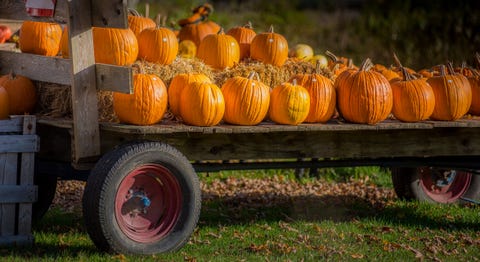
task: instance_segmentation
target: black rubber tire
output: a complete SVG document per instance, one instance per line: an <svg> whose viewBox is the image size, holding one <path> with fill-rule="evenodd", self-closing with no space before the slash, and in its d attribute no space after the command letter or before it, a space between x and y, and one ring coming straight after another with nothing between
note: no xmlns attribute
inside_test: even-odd
<svg viewBox="0 0 480 262"><path fill-rule="evenodd" d="M433 203L441 203L436 201L427 195L424 190L420 184L421 176L420 172L420 168L401 167L403 168L391 168L391 172L394 189L396 193L399 198L404 200L411 201L415 200ZM461 197L462 198L477 200L480 198L480 175L473 175L471 180L470 185L466 191ZM469 201L464 201L459 198L454 203L464 204Z"/></svg>
<svg viewBox="0 0 480 262"><path fill-rule="evenodd" d="M38 196L37 201L33 203L32 208L32 222L34 223L42 219L49 209L52 203L55 196L57 185L57 177L52 175L46 174L37 174L37 172L34 176L34 183L37 187Z"/></svg>
<svg viewBox="0 0 480 262"><path fill-rule="evenodd" d="M136 142L120 146L103 156L92 170L86 185L83 198L83 212L86 228L91 239L100 250L111 253L136 254L155 254L178 250L186 243L196 228L201 208L201 193L199 179L189 161L176 149L166 144L158 142ZM147 164L159 164L166 168L173 173L181 188L182 199L181 212L175 224L169 234L155 242L143 243L132 240L122 232L115 218L114 210L115 206L115 196L121 181L132 169Z"/></svg>

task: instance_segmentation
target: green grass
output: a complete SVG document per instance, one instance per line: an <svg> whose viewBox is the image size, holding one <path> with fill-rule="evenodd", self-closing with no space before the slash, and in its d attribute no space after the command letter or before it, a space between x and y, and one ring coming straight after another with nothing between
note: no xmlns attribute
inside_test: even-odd
<svg viewBox="0 0 480 262"><path fill-rule="evenodd" d="M373 206L362 200L352 201L339 196L330 202L312 196L290 203L276 202L263 206L256 203L243 202L234 202L218 197L203 202L201 217L197 229L186 246L174 253L151 256L135 256L113 255L99 252L86 234L82 219L79 214L62 212L58 209L50 210L44 218L34 226L35 246L28 248L0 248L0 260L5 261L213 261L313 261L325 260L330 261L371 260L388 261L411 261L418 259L449 261L478 261L478 250L480 250L480 206L435 205L413 202L394 201L381 208ZM219 172L221 173L201 174L202 181L220 179L239 174ZM260 172L246 172L241 175L256 178L268 175ZM292 171L281 175L291 176Z"/></svg>

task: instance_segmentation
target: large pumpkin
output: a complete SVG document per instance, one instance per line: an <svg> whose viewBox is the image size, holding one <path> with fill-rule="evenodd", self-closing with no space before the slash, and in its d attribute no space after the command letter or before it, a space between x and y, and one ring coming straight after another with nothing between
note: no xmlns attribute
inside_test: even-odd
<svg viewBox="0 0 480 262"><path fill-rule="evenodd" d="M168 98L169 108L172 114L177 115L175 116L180 116L180 97L184 88L195 82L206 82L211 83L211 80L206 75L198 73L181 73L183 74L178 74L173 77L170 83L168 90Z"/></svg>
<svg viewBox="0 0 480 262"><path fill-rule="evenodd" d="M213 67L217 69L224 69L228 67L232 67L239 62L240 56L240 49L238 44L236 40L231 36L225 34L222 29L218 34L211 34L205 37L201 42L198 48L197 55L198 58L204 61L204 63Z"/></svg>
<svg viewBox="0 0 480 262"><path fill-rule="evenodd" d="M114 110L121 122L129 124L140 125L151 125L161 121L166 111L168 98L167 89L163 81L158 76L151 74L145 74L143 71L134 75L133 82L133 94L126 94L115 92L113 94L113 102Z"/></svg>
<svg viewBox="0 0 480 262"><path fill-rule="evenodd" d="M252 25L249 21L246 25L234 27L228 30L226 34L230 35L236 39L239 45L240 49L240 60L250 57L250 46L253 39L256 35L256 32L253 30Z"/></svg>
<svg viewBox="0 0 480 262"><path fill-rule="evenodd" d="M297 84L295 80L291 83L287 82L279 85L272 89L270 100L269 117L274 123L289 125L297 125L303 122L308 116L310 105L310 99L308 91L303 87Z"/></svg>
<svg viewBox="0 0 480 262"><path fill-rule="evenodd" d="M141 16L139 12L133 9L129 9L128 20L128 24L130 29L132 30L136 37L138 37L141 32L145 29L149 28L153 28L157 27L155 21L150 18Z"/></svg>
<svg viewBox="0 0 480 262"><path fill-rule="evenodd" d="M392 114L398 119L405 122L415 122L428 119L433 112L435 105L435 96L432 87L427 82L425 78L421 78L417 79L404 68L402 66L401 68L403 76L403 80L391 82L391 85L393 93L393 105Z"/></svg>
<svg viewBox="0 0 480 262"><path fill-rule="evenodd" d="M7 119L9 115L9 105L8 94L6 90L1 85L0 87L0 119Z"/></svg>
<svg viewBox="0 0 480 262"><path fill-rule="evenodd" d="M20 29L19 44L20 50L25 53L31 53L40 55L51 56L55 56L58 54L60 46L60 41L62 34L62 29L60 25L56 23L45 22L31 21L26 20L22 24Z"/></svg>
<svg viewBox="0 0 480 262"><path fill-rule="evenodd" d="M184 122L189 125L200 126L213 126L218 124L223 119L225 108L225 101L221 90L216 84L205 82L195 82L183 88L181 95L180 114Z"/></svg>
<svg viewBox="0 0 480 262"><path fill-rule="evenodd" d="M375 71L369 70L373 65L369 59L366 59L358 70L354 69L349 69L342 72L336 79L335 84L337 95L337 104L340 114L349 122L365 124L375 124L386 119L391 112L393 104L393 99L392 90L389 81L381 74Z"/></svg>
<svg viewBox="0 0 480 262"><path fill-rule="evenodd" d="M307 122L314 123L318 122L323 123L331 119L335 112L336 104L336 92L332 81L328 78L320 74L321 66L320 62L317 62L316 67L316 72L312 74L297 74L291 77L290 82L296 81L301 86L307 89L310 97L310 107L308 117L303 121Z"/></svg>
<svg viewBox="0 0 480 262"><path fill-rule="evenodd" d="M138 58L151 62L164 65L168 65L172 63L176 57L178 50L178 40L173 31L165 27L154 27L145 29L138 35L138 48L139 46Z"/></svg>
<svg viewBox="0 0 480 262"><path fill-rule="evenodd" d="M225 83L223 84L221 89L225 100L225 110L224 119L226 123L241 125L255 125L261 122L266 116L268 112L270 101L270 87L261 82L258 78L258 73L252 72L247 78L239 76L227 79ZM257 75L257 80L253 79Z"/></svg>
<svg viewBox="0 0 480 262"><path fill-rule="evenodd" d="M131 65L136 61L138 53L138 42L132 30L128 29L94 27L92 28L93 36L94 48L95 62L100 63L110 64L123 66L124 65Z"/></svg>
<svg viewBox="0 0 480 262"><path fill-rule="evenodd" d="M287 40L280 34L274 32L273 26L271 26L268 32L264 32L256 35L252 41L250 45L250 56L254 59L262 62L267 64L271 64L275 66L281 66L285 63L288 58L289 49Z"/></svg>
<svg viewBox="0 0 480 262"><path fill-rule="evenodd" d="M28 114L32 113L37 101L37 95L35 87L32 81L28 78L20 75L8 74L0 77L0 86L4 87L8 94L9 106L9 115L19 115Z"/></svg>
<svg viewBox="0 0 480 262"><path fill-rule="evenodd" d="M440 120L451 121L459 119L467 113L470 107L472 100L472 92L470 84L466 77L453 71L452 67L448 75L443 65L439 76L434 76L428 79L427 81L433 89L435 96L435 107L433 112L431 118L435 120Z"/></svg>
<svg viewBox="0 0 480 262"><path fill-rule="evenodd" d="M221 28L218 24L210 20L207 20L185 25L180 29L178 35L178 39L181 41L185 40L189 40L193 41L196 45L198 47L203 39L208 35L213 34L217 34Z"/></svg>

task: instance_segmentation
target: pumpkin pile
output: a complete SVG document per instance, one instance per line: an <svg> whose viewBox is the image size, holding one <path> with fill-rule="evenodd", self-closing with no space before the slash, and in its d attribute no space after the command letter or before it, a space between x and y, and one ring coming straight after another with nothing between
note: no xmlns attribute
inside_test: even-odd
<svg viewBox="0 0 480 262"><path fill-rule="evenodd" d="M128 15L129 29L93 28L95 62L134 67L133 94L123 94L108 92L98 92L101 121L115 121L136 125L152 125L165 120L174 120L197 126L212 126L224 123L235 125L257 125L264 121L287 125L297 125L303 123L326 123L336 116L350 123L374 125L390 118L406 122L414 122L428 120L453 121L463 117L467 114L480 115L480 72L466 65L455 67L450 63L416 71L402 65L394 54L395 67L375 64L367 57L360 66L354 65L351 59L335 55L329 51L324 54L315 54L312 47L302 43L290 47L286 38L271 26L266 30L257 33L250 22L226 30L208 18L213 11L213 5L205 4L195 8L190 16L178 21L180 29L176 31L133 10ZM68 42L68 29L57 24L26 21L20 30L20 51L44 55L69 57ZM37 94L30 84L24 83L12 93L10 83L0 79L0 118L10 114L32 113ZM68 115L69 107L57 102L70 103L68 88L37 85L40 107L47 111L45 104L55 104L62 108L60 114ZM64 90L55 103L53 93L57 93L60 89ZM8 81L19 81L20 76L9 76Z"/></svg>

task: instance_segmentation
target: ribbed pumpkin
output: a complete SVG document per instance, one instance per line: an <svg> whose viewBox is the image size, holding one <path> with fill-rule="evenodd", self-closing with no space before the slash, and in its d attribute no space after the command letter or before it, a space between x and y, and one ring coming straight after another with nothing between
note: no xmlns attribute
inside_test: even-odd
<svg viewBox="0 0 480 262"><path fill-rule="evenodd" d="M213 83L203 82L194 82L183 89L181 94L180 107L180 114L183 120L187 124L197 126L213 126L218 124L223 119L225 108L225 101L221 89Z"/></svg>
<svg viewBox="0 0 480 262"><path fill-rule="evenodd" d="M174 76L171 81L168 90L168 98L169 108L172 114L177 115L175 116L180 116L180 99L183 89L191 84L195 82L206 82L211 83L211 79L206 76L206 75L198 73L182 73Z"/></svg>
<svg viewBox="0 0 480 262"><path fill-rule="evenodd" d="M64 58L68 58L70 57L69 50L69 43L68 39L69 35L69 31L67 26L66 25L63 29L61 38L60 43L60 52L62 57Z"/></svg>
<svg viewBox="0 0 480 262"><path fill-rule="evenodd" d="M198 58L204 61L204 63L216 69L224 69L230 67L232 67L239 62L240 56L240 49L236 39L229 35L226 35L222 29L218 34L211 34L205 37L201 42L198 48L197 55Z"/></svg>
<svg viewBox="0 0 480 262"><path fill-rule="evenodd" d="M277 86L272 90L270 98L269 117L274 123L289 125L297 125L303 122L307 117L309 113L310 103L310 99L308 91L304 87L297 85L296 80L291 83L286 82Z"/></svg>
<svg viewBox="0 0 480 262"><path fill-rule="evenodd" d="M262 62L267 64L271 64L275 66L281 66L285 63L288 58L289 49L287 40L280 34L274 32L273 26L271 26L268 32L264 32L256 35L252 41L250 47L250 56L254 59Z"/></svg>
<svg viewBox="0 0 480 262"><path fill-rule="evenodd" d="M472 93L472 102L470 107L469 112L470 113L474 115L480 115L480 75L477 71L472 69L471 72L472 72L472 76L467 78L470 84Z"/></svg>
<svg viewBox="0 0 480 262"><path fill-rule="evenodd" d="M138 53L138 42L132 30L128 29L94 27L92 28L94 47L95 62L102 63L124 66L122 65L131 65L136 61Z"/></svg>
<svg viewBox="0 0 480 262"><path fill-rule="evenodd" d="M183 58L189 58L187 59L195 58L197 53L197 47L193 41L189 40L182 40L184 41L180 41L178 47L178 56L182 57Z"/></svg>
<svg viewBox="0 0 480 262"><path fill-rule="evenodd" d="M224 119L226 123L241 125L256 125L262 121L266 116L268 112L270 101L270 87L261 82L258 78L258 74L252 71L247 78L239 76L227 79L221 88L225 102L225 110ZM258 79L254 79L255 75Z"/></svg>
<svg viewBox="0 0 480 262"><path fill-rule="evenodd" d="M253 29L251 22L249 22L246 24L247 25L234 27L228 30L226 34L229 35L233 36L237 41L239 45L240 49L240 60L250 57L250 46L253 39L256 35L256 33Z"/></svg>
<svg viewBox="0 0 480 262"><path fill-rule="evenodd" d="M203 21L191 24L184 25L180 30L178 34L178 39L181 41L185 40L189 40L193 41L196 45L198 47L203 39L208 35L213 34L217 34L221 28L218 24L210 20L205 20L207 21Z"/></svg>
<svg viewBox="0 0 480 262"><path fill-rule="evenodd" d="M172 63L176 57L178 52L178 41L173 31L165 27L154 27L145 29L138 35L138 48L139 46L138 58L146 60L146 61L164 65L168 65Z"/></svg>
<svg viewBox="0 0 480 262"><path fill-rule="evenodd" d="M467 113L470 107L472 100L472 92L470 84L467 78L460 74L454 73L452 67L449 74L447 74L444 66L442 65L440 75L429 78L427 81L433 89L435 96L435 107L431 117L432 119L437 120L451 121L459 119Z"/></svg>
<svg viewBox="0 0 480 262"><path fill-rule="evenodd" d="M432 88L427 82L425 78L421 78L417 79L404 68L402 66L401 68L403 76L403 80L391 82L391 85L393 93L393 105L392 114L398 119L405 122L415 122L425 120L429 118L433 112L435 105L435 96Z"/></svg>
<svg viewBox="0 0 480 262"><path fill-rule="evenodd" d="M168 102L168 98L167 89L164 83L158 76L151 74L145 74L143 70L140 70L140 73L135 74L133 78L133 94L126 94L115 92L113 92L113 108L118 117L121 122L136 125L151 125L161 121L165 113Z"/></svg>
<svg viewBox="0 0 480 262"><path fill-rule="evenodd" d="M320 62L317 62L316 67L316 72L312 74L296 74L288 81L292 83L295 80L299 85L307 89L310 97L310 106L309 113L304 122L315 123L324 123L331 119L335 112L336 106L336 92L332 81L328 78L320 74L321 66Z"/></svg>
<svg viewBox="0 0 480 262"><path fill-rule="evenodd" d="M20 50L25 53L30 53L47 56L55 56L58 54L60 46L60 41L62 34L62 29L60 25L56 23L45 22L31 21L26 20L22 24L20 29L19 44Z"/></svg>
<svg viewBox="0 0 480 262"><path fill-rule="evenodd" d="M7 119L9 116L9 105L8 94L6 90L1 85L0 87L0 119Z"/></svg>
<svg viewBox="0 0 480 262"><path fill-rule="evenodd" d="M132 30L136 37L138 37L141 32L145 29L150 28L155 28L156 24L154 20L150 18L141 16L141 14L137 11L133 9L129 9L128 20L128 25L131 30Z"/></svg>
<svg viewBox="0 0 480 262"><path fill-rule="evenodd" d="M37 101L37 95L35 87L32 81L28 78L20 75L8 74L0 77L0 86L4 87L8 94L9 106L9 115L19 115L28 114L32 113L34 108Z"/></svg>
<svg viewBox="0 0 480 262"><path fill-rule="evenodd" d="M393 102L392 90L389 82L384 76L377 72L369 70L372 66L370 59L366 59L358 70L351 69L343 71L336 79L335 84L337 95L337 104L340 114L349 122L364 124L375 124L386 119L392 110Z"/></svg>

